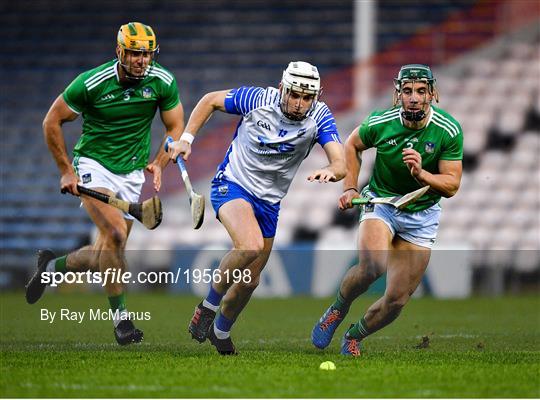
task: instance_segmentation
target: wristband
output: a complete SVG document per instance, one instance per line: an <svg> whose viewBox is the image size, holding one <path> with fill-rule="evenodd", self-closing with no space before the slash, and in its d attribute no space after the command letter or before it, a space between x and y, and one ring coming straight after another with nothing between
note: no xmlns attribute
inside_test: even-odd
<svg viewBox="0 0 540 400"><path fill-rule="evenodd" d="M187 142L191 145L193 142L195 137L194 136L194 135L188 132L185 132L181 135L180 140L183 140Z"/></svg>
<svg viewBox="0 0 540 400"><path fill-rule="evenodd" d="M346 189L345 189L343 193L348 192L346 191L352 190L357 191L355 192L359 193L358 189L354 187L350 187Z"/></svg>

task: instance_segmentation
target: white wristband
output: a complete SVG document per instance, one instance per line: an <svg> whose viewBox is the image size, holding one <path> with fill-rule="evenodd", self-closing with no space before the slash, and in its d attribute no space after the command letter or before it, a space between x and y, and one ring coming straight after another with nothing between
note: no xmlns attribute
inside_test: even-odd
<svg viewBox="0 0 540 400"><path fill-rule="evenodd" d="M195 137L194 136L194 135L188 132L185 132L181 135L180 140L183 140L187 142L191 145L193 142Z"/></svg>

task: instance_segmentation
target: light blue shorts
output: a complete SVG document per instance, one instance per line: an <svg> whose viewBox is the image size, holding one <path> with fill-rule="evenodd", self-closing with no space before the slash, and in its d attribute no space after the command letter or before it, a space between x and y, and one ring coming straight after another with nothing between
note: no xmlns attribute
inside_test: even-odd
<svg viewBox="0 0 540 400"><path fill-rule="evenodd" d="M361 222L368 219L378 219L383 221L388 227L394 236L396 235L409 242L422 247L431 248L435 242L440 219L441 209L440 204L435 204L429 208L418 212L410 212L402 211L388 204L364 205L360 221Z"/></svg>

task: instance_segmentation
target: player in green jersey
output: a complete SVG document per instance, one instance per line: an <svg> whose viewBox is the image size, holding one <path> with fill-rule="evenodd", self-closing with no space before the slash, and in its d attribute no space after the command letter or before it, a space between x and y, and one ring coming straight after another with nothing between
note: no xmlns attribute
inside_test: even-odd
<svg viewBox="0 0 540 400"><path fill-rule="evenodd" d="M153 186L156 191L160 190L162 169L168 164L168 158L161 145L153 161L149 163L152 121L158 108L166 131L165 135L178 139L184 128L184 115L174 76L155 61L159 48L152 27L138 22L132 22L121 26L117 36L116 59L79 75L53 103L44 120L43 127L45 139L61 174L60 189L78 196L77 184L132 202L137 202L144 182L144 168L153 175ZM44 274L64 273L68 271L101 271L103 280L108 277L105 286L113 317L115 338L120 345L142 341L143 332L136 329L127 312L123 282L119 280L112 281L105 271L110 268L123 271L127 268L124 251L134 218L113 207L86 196L81 196L81 201L98 230L97 238L94 243L58 258L51 250L43 250L38 254L37 270L26 287L26 298L28 303L33 304L42 296L46 286ZM74 158L71 164L66 150L62 127L63 122L76 120L80 113L83 119L82 134L74 149Z"/></svg>
<svg viewBox="0 0 540 400"><path fill-rule="evenodd" d="M428 66L417 64L403 65L395 81L394 106L387 110L372 113L363 123L352 132L344 145L348 172L344 180L344 191L339 200L339 209L352 208L352 199L360 196L357 185L361 162L361 152L374 146L377 150L373 173L368 185L363 191L364 195L381 197L403 195L427 185L431 187L430 191L402 211L385 204L363 206L359 229L359 263L349 269L342 281L335 301L315 325L312 332L312 343L320 349L328 346L336 329L347 314L351 303L386 271L386 290L383 296L372 305L358 322L350 326L342 339L341 354L359 356L361 340L392 322L396 318L419 284L428 264L432 245L435 241L441 208L438 203L441 197L451 197L456 193L460 185L462 170L463 136L459 123L443 110L432 105L433 100L438 101L438 94L432 72Z"/></svg>

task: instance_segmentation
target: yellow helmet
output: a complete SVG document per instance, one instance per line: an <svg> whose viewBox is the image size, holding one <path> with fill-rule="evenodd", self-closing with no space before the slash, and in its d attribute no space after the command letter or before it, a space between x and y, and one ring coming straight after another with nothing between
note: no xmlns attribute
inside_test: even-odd
<svg viewBox="0 0 540 400"><path fill-rule="evenodd" d="M154 52L158 50L159 46L158 46L155 34L153 30L150 26L137 22L131 22L121 26L118 32L117 41L118 45L125 50L139 51Z"/></svg>
<svg viewBox="0 0 540 400"><path fill-rule="evenodd" d="M159 48L154 31L150 26L137 22L131 22L121 26L118 32L117 39L118 48L117 53L119 62L126 73L128 78L136 80L144 79L150 71L154 63L153 62L159 52ZM138 69L132 64L130 55L126 56L126 51L133 52L137 52L149 54L149 61L146 61L147 65L141 65Z"/></svg>

